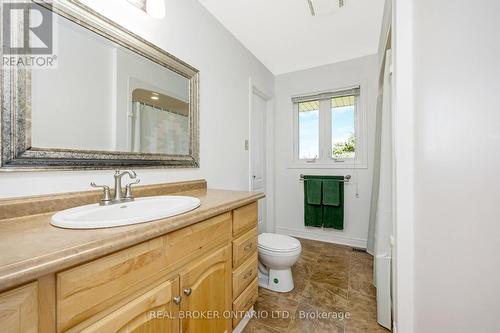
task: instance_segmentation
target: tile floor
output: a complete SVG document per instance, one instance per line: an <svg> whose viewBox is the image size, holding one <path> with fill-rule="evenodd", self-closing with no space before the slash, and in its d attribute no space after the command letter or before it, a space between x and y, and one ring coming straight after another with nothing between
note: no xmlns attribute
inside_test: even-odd
<svg viewBox="0 0 500 333"><path fill-rule="evenodd" d="M276 293L263 288L259 288L259 298L254 308L258 317L251 319L243 333L323 333L384 333L389 331L376 323L376 313L375 290L372 284L373 258L364 252L355 252L349 247L308 240L300 239L303 249L301 257L292 270L294 275L295 289L289 293ZM311 318L318 313L330 313L330 318ZM350 314L350 318L338 318L339 314ZM279 311L287 311L283 316ZM305 318L306 313L310 318Z"/></svg>

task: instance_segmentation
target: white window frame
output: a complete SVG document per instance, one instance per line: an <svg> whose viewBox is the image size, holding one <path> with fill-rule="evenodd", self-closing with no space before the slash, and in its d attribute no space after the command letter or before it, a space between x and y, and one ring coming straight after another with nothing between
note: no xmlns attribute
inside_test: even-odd
<svg viewBox="0 0 500 333"><path fill-rule="evenodd" d="M363 169L368 167L367 162L367 139L366 116L366 92L362 83L360 86L360 94L355 98L356 102L355 107L355 131L356 145L355 158L336 159L331 156L332 147L331 104L331 98L320 99L319 126L319 155L317 159L311 160L299 159L299 118L298 103L292 103L292 138L290 162L288 168L292 169L315 168L322 168ZM351 88L337 88L324 91L292 96L292 98L314 95L326 94L332 92L347 90Z"/></svg>

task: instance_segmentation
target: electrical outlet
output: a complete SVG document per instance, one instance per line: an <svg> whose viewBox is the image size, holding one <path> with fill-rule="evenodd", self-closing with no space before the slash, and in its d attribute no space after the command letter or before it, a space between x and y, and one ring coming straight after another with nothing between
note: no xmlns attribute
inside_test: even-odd
<svg viewBox="0 0 500 333"><path fill-rule="evenodd" d="M249 141L247 138L244 143L245 151L248 151L249 149Z"/></svg>

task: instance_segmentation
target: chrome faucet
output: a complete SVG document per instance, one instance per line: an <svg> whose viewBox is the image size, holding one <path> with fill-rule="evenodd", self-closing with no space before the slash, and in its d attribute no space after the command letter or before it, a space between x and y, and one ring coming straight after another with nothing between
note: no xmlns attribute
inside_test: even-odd
<svg viewBox="0 0 500 333"><path fill-rule="evenodd" d="M135 179L137 176L135 172L133 171L125 171L121 172L118 170L115 171L114 180L115 183L114 188L115 186L114 193L114 197L113 201L117 203L125 201L124 199L122 191L121 181L123 176L128 175L131 179ZM126 201L130 201L134 199L133 198L128 198Z"/></svg>
<svg viewBox="0 0 500 333"><path fill-rule="evenodd" d="M103 188L103 196L100 201L100 205L103 206L126 202L133 201L134 197L132 193L132 185L138 184L141 180L137 178L137 174L133 171L124 171L116 170L114 176L115 185L114 194L113 198L111 198L110 190L107 185L97 185L94 183L89 184L95 188ZM130 183L125 186L125 195L123 195L121 182L124 175L128 175L132 179L136 179L133 183Z"/></svg>

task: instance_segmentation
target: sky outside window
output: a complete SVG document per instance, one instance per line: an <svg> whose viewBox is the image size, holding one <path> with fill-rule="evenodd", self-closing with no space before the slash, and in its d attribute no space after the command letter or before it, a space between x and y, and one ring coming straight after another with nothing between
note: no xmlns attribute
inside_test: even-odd
<svg viewBox="0 0 500 333"><path fill-rule="evenodd" d="M313 159L319 157L319 101L307 102L299 103L299 159Z"/></svg>

